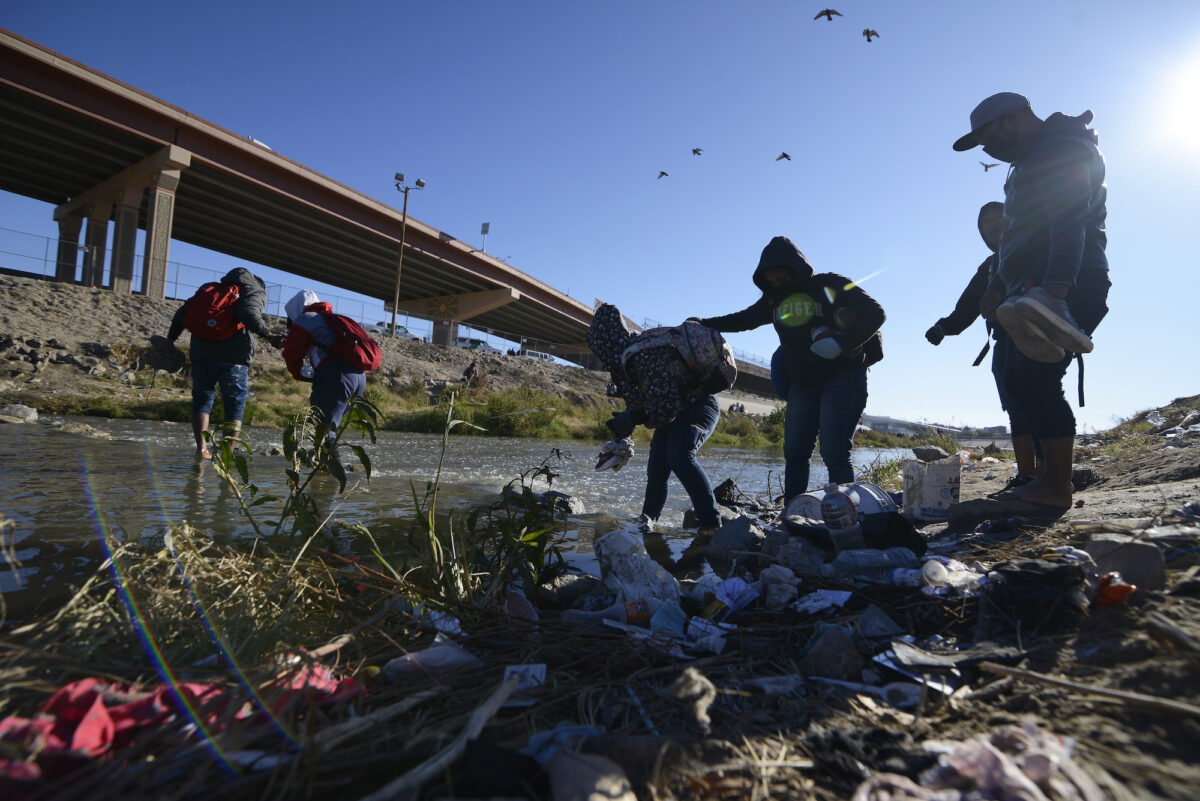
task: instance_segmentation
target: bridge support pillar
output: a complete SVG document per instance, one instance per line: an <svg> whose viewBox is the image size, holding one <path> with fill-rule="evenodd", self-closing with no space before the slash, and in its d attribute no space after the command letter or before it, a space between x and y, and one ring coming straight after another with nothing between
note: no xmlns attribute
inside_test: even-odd
<svg viewBox="0 0 1200 801"><path fill-rule="evenodd" d="M452 346L457 336L459 322L465 322L474 317L520 299L520 293L512 287L452 295L440 296L402 302L397 308L402 312L423 317L432 318L434 322L431 340L433 344ZM385 309L391 310L391 302L385 302Z"/></svg>
<svg viewBox="0 0 1200 801"><path fill-rule="evenodd" d="M112 204L108 202L95 202L88 211L85 238L86 250L84 255L83 272L81 282L84 286L99 287L103 286L103 273L107 250L109 220L112 213Z"/></svg>
<svg viewBox="0 0 1200 801"><path fill-rule="evenodd" d="M164 298L166 293L167 266L175 200L175 194L180 178L180 169L163 169L157 173L149 188L149 196L143 266L142 291L147 297Z"/></svg>
<svg viewBox="0 0 1200 801"><path fill-rule="evenodd" d="M432 344L448 347L452 346L457 337L458 323L452 320L441 319L434 320L431 339Z"/></svg>
<svg viewBox="0 0 1200 801"><path fill-rule="evenodd" d="M129 187L119 193L116 200L114 233L111 264L111 287L115 294L132 294L132 281L139 213L143 191L140 187Z"/></svg>
<svg viewBox="0 0 1200 801"><path fill-rule="evenodd" d="M120 292L131 292L139 211L143 192L149 188L146 241L141 290L147 296L161 298L165 296L167 258L173 220L174 196L182 170L190 165L191 153L175 145L168 145L89 189L55 209L54 218L60 222L79 215L88 216L87 245L83 282L89 285L100 285L107 242L107 224L115 205L118 209L113 258L113 290ZM60 236L60 270L65 271L62 248Z"/></svg>
<svg viewBox="0 0 1200 801"><path fill-rule="evenodd" d="M74 214L58 219L59 234L57 250L55 278L62 282L74 283L78 264L79 242L83 219L82 215Z"/></svg>

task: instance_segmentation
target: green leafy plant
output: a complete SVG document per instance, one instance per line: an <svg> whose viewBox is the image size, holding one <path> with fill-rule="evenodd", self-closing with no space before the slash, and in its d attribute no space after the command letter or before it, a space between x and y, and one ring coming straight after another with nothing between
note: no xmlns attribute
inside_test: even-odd
<svg viewBox="0 0 1200 801"><path fill-rule="evenodd" d="M250 478L250 465L253 457L250 445L240 431L227 424L219 428L224 435L218 438L212 431L204 433L212 456L213 468L229 486L238 500L241 511L259 536L264 535L264 526L272 526L272 534L299 533L311 538L324 526L318 506L307 490L318 475L330 475L338 482L339 492L345 492L348 479L346 469L339 456L341 449L349 450L357 459L369 482L371 470L370 458L363 446L342 442L347 432L356 432L372 442L376 442L377 409L365 398L354 398L335 432L319 421L316 409L306 409L283 430L283 451L289 465L285 472L288 490L275 519L259 521L259 506L280 501L277 497L263 492Z"/></svg>

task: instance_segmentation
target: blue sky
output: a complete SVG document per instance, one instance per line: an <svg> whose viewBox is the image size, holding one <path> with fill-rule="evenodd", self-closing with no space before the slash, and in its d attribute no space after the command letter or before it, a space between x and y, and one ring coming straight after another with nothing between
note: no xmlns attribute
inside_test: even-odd
<svg viewBox="0 0 1200 801"><path fill-rule="evenodd" d="M487 251L590 304L595 297L615 303L632 318L670 322L742 309L758 296L749 279L763 245L777 233L794 239L818 269L858 277L886 309L885 360L871 371L868 413L977 425L1005 423L988 370L969 366L985 339L981 324L933 349L921 336L952 304L986 252L974 227L979 205L1002 197L1003 169L982 170L978 154L951 151L975 103L996 90L1022 91L1040 116L1092 110L1108 166L1111 309L1087 361L1087 405L1078 416L1088 429L1195 392L1196 250L1192 241L1200 204L1200 7L1194 0L1133 4L1096 0L979 2L859 0L832 3L844 16L813 21L821 2L675 0L358 2L41 2L10 0L0 5L0 25L244 136L398 208L391 177L398 170L429 183L409 200L413 217L475 244L482 221L491 222ZM0 193L0 226L53 236L49 206ZM741 351L769 356L778 341L770 327L729 337ZM175 244L172 259L223 268L229 259ZM868 26L881 35L869 44L860 33ZM1074 367L1066 380L1073 401Z"/></svg>

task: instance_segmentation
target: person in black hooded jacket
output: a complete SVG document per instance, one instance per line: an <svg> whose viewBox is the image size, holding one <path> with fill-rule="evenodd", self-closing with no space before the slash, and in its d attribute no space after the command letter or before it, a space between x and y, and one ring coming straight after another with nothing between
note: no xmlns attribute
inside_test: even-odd
<svg viewBox="0 0 1200 801"><path fill-rule="evenodd" d="M785 425L785 502L808 490L809 463L818 435L821 455L832 481L841 484L854 482L850 456L854 433L867 401L867 367L883 357L879 329L886 317L881 306L850 279L834 273L815 274L808 260L790 239L777 235L764 248L752 279L763 295L745 310L726 315L700 319L701 323L722 332L742 331L773 323L781 343L779 361L788 383Z"/></svg>
<svg viewBox="0 0 1200 801"><path fill-rule="evenodd" d="M1108 310L1109 273L1106 252L1106 209L1105 162L1099 150L1090 110L1074 117L1056 113L1043 120L1033 113L1028 99L1018 93L1004 92L987 97L971 112L971 130L953 143L954 150L965 151L980 145L989 156L1012 164L1005 185L1005 215L1010 225L1001 240L998 268L980 302L982 316L1000 321L1012 345L1003 355L1003 382L1017 411L1027 422L1043 454L1036 479L1009 492L1011 498L1060 510L1073 506L1072 465L1076 424L1061 383L1073 355L1092 351L1092 334Z"/></svg>
<svg viewBox="0 0 1200 801"><path fill-rule="evenodd" d="M267 298L263 281L245 268L234 268L220 279L221 284L236 285L239 289L238 301L234 307L234 319L244 327L226 340L212 341L192 336L189 354L192 365L192 420L197 456L208 459L210 455L202 435L207 430L218 384L221 390L226 422L232 424L234 430L240 430L245 405L248 394L248 368L255 351L251 332L265 338L275 347L282 347L284 336L273 334L261 317ZM175 312L166 340L172 346L185 330L184 325L189 299Z"/></svg>
<svg viewBox="0 0 1200 801"><path fill-rule="evenodd" d="M951 314L938 320L924 335L932 345L938 346L945 337L961 334L980 317L980 303L998 267L998 256L1000 241L1007 227L1003 202L991 201L980 207L977 223L979 232L984 242L992 252L979 266L958 300ZM1035 478L1040 449L1030 433L1028 422L1021 417L1019 409L1012 403L1005 385L1004 369L1007 351L1012 347L1003 328L989 320L986 325L995 341L992 370L1001 404L1009 416L1011 437L1018 471L1005 486L1006 490L1029 483ZM986 355L986 347L976 363Z"/></svg>

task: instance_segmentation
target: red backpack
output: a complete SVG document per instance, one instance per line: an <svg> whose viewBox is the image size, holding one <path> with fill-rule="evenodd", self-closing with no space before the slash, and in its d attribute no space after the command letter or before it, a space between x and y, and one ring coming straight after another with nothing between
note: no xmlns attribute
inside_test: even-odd
<svg viewBox="0 0 1200 801"><path fill-rule="evenodd" d="M382 357L380 346L355 320L335 313L323 311L319 313L334 337L332 345L321 347L353 368L364 372L380 369Z"/></svg>
<svg viewBox="0 0 1200 801"><path fill-rule="evenodd" d="M240 296L240 290L237 285L211 282L203 285L187 302L183 324L193 337L210 341L225 341L244 329L244 325L235 319L234 308Z"/></svg>

